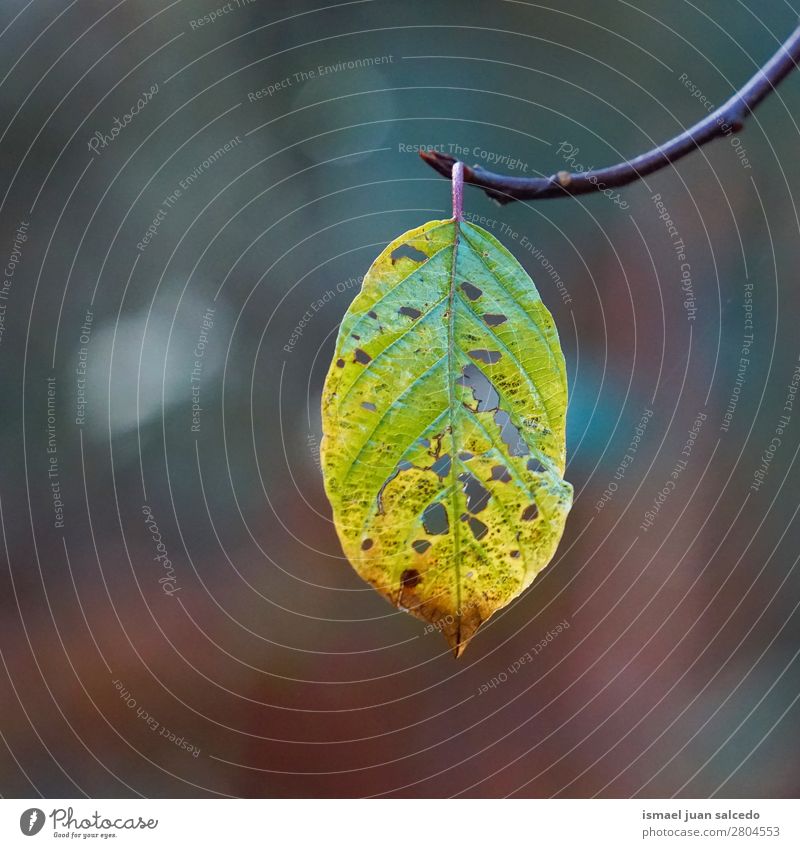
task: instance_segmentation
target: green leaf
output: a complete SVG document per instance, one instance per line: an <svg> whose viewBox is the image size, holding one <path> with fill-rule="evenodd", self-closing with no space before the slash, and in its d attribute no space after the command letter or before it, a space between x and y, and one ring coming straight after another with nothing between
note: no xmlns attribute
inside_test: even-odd
<svg viewBox="0 0 800 848"><path fill-rule="evenodd" d="M375 260L342 323L322 399L323 438L321 452L326 489L343 549L358 573L393 604L416 615L443 633L457 657L483 622L523 592L554 555L572 502L572 486L564 481L567 390L565 365L553 320L524 269L492 235L468 222L432 221L399 237Z"/></svg>

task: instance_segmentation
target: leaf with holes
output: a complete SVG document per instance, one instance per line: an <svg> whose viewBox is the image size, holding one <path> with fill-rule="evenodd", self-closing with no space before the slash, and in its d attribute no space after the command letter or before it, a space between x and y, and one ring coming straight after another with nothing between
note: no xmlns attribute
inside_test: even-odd
<svg viewBox="0 0 800 848"><path fill-rule="evenodd" d="M375 261L342 323L322 397L323 437L321 452L326 489L343 549L358 573L395 606L409 611L441 631L458 657L483 622L523 592L554 555L572 502L572 486L564 481L567 390L565 365L553 319L521 265L493 236L477 226L454 219L430 222L397 238Z"/></svg>

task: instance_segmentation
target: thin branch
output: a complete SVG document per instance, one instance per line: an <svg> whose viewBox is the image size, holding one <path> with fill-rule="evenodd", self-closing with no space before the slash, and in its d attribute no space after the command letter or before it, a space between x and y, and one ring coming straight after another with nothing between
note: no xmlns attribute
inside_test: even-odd
<svg viewBox="0 0 800 848"><path fill-rule="evenodd" d="M609 167L577 173L561 171L548 177L517 177L497 174L479 167L464 166L464 182L482 188L491 197L503 204L518 200L535 200L596 192L629 184L674 162L712 140L741 130L747 117L800 62L800 27L798 27L773 56L736 94L705 118L671 140L633 159ZM450 178L457 160L451 156L433 151L421 151L420 157L445 177Z"/></svg>

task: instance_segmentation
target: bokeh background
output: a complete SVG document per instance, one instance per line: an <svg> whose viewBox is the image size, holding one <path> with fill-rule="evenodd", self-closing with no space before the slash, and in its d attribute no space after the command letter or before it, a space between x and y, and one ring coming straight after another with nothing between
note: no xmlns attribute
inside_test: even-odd
<svg viewBox="0 0 800 848"><path fill-rule="evenodd" d="M357 577L340 553L318 467L320 392L339 322L372 260L398 233L448 213L450 187L412 152L418 146L451 146L469 164L507 157L496 169L527 175L610 164L678 133L731 95L795 28L800 8L794 0L473 2L213 0L3 0L0 16L0 253L1 507L0 584L0 790L4 796L286 796L753 797L797 795L799 784L798 452L800 448L798 235L800 74L790 77L734 138L723 139L618 194L500 206L469 188L465 208L511 249L532 275L560 330L570 377L568 474L577 496L558 555L529 591L485 626L459 662L420 622L390 607Z"/></svg>

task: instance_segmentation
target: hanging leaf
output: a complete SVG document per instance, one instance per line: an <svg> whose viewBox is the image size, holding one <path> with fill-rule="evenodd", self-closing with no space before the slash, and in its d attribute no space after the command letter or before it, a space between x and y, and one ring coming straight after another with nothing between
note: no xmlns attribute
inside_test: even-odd
<svg viewBox="0 0 800 848"><path fill-rule="evenodd" d="M553 320L521 265L493 236L477 226L453 219L428 223L399 237L375 260L342 323L322 399L323 433L321 452L326 489L343 549L358 573L393 604L429 622L444 634L457 657L483 622L523 592L554 555L572 500L572 486L564 481L567 390L565 365Z"/></svg>

